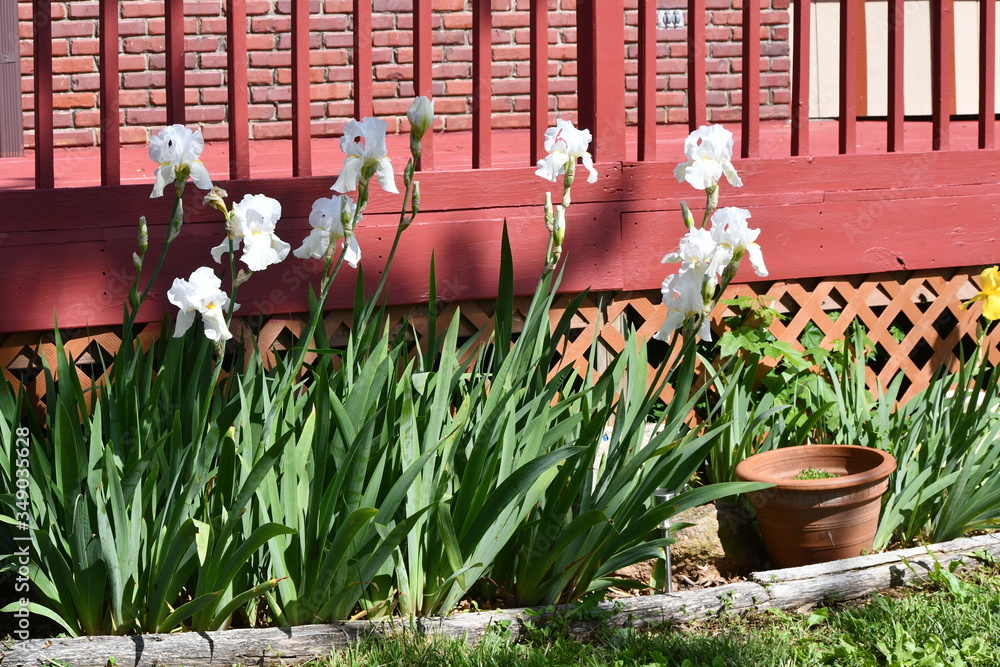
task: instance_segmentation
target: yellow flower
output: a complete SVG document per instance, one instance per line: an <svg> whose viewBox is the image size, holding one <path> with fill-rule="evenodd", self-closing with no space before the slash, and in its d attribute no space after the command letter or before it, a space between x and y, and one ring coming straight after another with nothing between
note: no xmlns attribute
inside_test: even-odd
<svg viewBox="0 0 1000 667"><path fill-rule="evenodd" d="M961 307L965 309L972 303L976 301L984 301L982 312L983 316L989 320L995 320L1000 319L1000 269L996 266L984 270L981 275L982 289L977 295L968 301L964 302Z"/></svg>

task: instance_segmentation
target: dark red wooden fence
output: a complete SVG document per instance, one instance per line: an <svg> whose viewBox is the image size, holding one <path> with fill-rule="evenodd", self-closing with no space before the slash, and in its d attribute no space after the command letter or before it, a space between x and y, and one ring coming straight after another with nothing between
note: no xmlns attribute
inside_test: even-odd
<svg viewBox="0 0 1000 667"><path fill-rule="evenodd" d="M995 0L981 0L978 149L954 154L950 97L955 30L952 0L934 0L931 45L935 98L931 150L904 153L903 78L904 0L890 0L888 115L876 130L857 118L857 21L864 2L842 0L840 120L836 121L837 156L814 157L821 125L809 120L810 0L794 2L790 123L777 126L760 121L760 3L742 3L742 123L735 127L746 188L726 191L723 203L753 208L773 277L783 278L992 263L1000 258L996 189L998 156L994 146ZM120 317L121 283L127 281L137 216L160 210L148 198L148 186L122 186L118 134L116 0L101 0L101 187L54 190L52 100L51 0L34 0L35 190L1 192L0 280L5 285L0 332L48 328L56 311L61 325L108 324ZM664 272L658 261L680 236L679 199L700 206L699 195L674 181L671 171L682 155L679 139L665 151L656 111L656 2L638 0L639 90L637 128L626 127L624 0L579 0L577 4L579 126L591 129L601 179L594 187L578 182L570 215L565 289L645 289L658 286ZM518 290L530 292L542 263L545 241L539 205L550 184L534 176L532 165L542 154L542 135L548 123L548 3L531 2L531 131L521 168L498 168L493 161L496 131L491 126L491 0L469 0L472 11L473 76L470 169L435 169L434 137L424 139L422 218L407 234L407 251L396 266L389 299L398 304L424 299L430 251L436 248L439 279L452 282L455 299L488 297L494 288L501 223L506 219L517 239ZM228 0L229 181L220 181L234 197L261 191L282 200L288 240L296 245L314 199L327 195L333 174L314 174L310 138L308 0L291 0L292 179L254 180L247 120L246 0ZM685 19L688 26L688 118L691 129L706 123L706 1L689 0ZM183 0L165 0L168 123L184 123ZM164 275L186 275L221 232L216 213L198 206L196 193L190 192L185 237ZM354 105L358 117L372 114L372 19L370 3L354 0ZM377 196L359 233L369 277L378 275L395 222L394 202ZM304 276L278 268L280 286L255 280L245 288L247 308L293 311L304 306ZM413 0L414 92L433 95L432 0ZM859 141L881 131L881 147L854 157ZM160 291L143 318L157 319L164 308ZM339 306L351 298L350 279L345 279ZM162 221L153 225L154 239L165 232Z"/></svg>

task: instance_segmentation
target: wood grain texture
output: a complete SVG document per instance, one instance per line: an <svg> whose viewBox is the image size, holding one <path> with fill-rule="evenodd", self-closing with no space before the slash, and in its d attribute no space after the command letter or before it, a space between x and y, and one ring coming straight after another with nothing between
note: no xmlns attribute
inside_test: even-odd
<svg viewBox="0 0 1000 667"><path fill-rule="evenodd" d="M101 63L99 88L100 118L101 185L118 185L121 180L121 165L119 120L120 110L119 81L119 30L118 23L119 3L115 0L102 0L99 9L99 46Z"/></svg>
<svg viewBox="0 0 1000 667"><path fill-rule="evenodd" d="M994 149L996 120L995 116L996 64L996 2L992 0L981 0L979 4L980 17L979 34L980 49L979 54L979 93L978 146L982 149Z"/></svg>
<svg viewBox="0 0 1000 667"><path fill-rule="evenodd" d="M760 33L760 3L747 1L743 3L742 18L742 26L744 38L742 42L742 63L741 148L742 158L758 157L760 150L759 140L760 122L760 41L754 37Z"/></svg>
<svg viewBox="0 0 1000 667"><path fill-rule="evenodd" d="M230 179L250 179L249 136L249 104L247 32L247 19L246 0L226 0L227 50L227 80L229 140L229 167Z"/></svg>
<svg viewBox="0 0 1000 667"><path fill-rule="evenodd" d="M577 3L578 102L579 118L578 127L590 130L594 138L590 150L596 161L611 162L625 160L625 136L626 118L625 95L625 55L624 0L582 0Z"/></svg>
<svg viewBox="0 0 1000 667"><path fill-rule="evenodd" d="M839 153L844 154L852 154L856 152L857 100L858 82L857 64L858 60L858 36L859 6L855 0L841 0L840 5L840 38L839 87Z"/></svg>
<svg viewBox="0 0 1000 667"><path fill-rule="evenodd" d="M791 154L794 156L809 155L809 97L810 81L809 63L811 43L811 18L812 4L811 0L796 0L792 27L793 35L793 52L791 130Z"/></svg>
<svg viewBox="0 0 1000 667"><path fill-rule="evenodd" d="M977 151L743 160L737 164L746 186L738 189L725 186L721 204L751 209L751 224L759 228L770 280L991 264L1000 256L1000 197L992 186L1000 177L998 151ZM149 200L150 186L0 192L7 236L0 246L0 276L7 287L0 312L0 332L50 329L56 314L62 327L111 324L120 318L119 305L129 282L139 213L147 215L152 233L151 253L157 253L170 207L168 199ZM559 187L535 176L532 168L422 172L422 212L405 237L404 248L392 272L390 303L418 303L426 299L430 252L435 251L439 280L462 286L463 298L493 297L501 228L506 218L515 232L517 294L531 294L540 269L545 236L540 207L546 190L559 197ZM602 164L598 183L577 185L568 223L565 292L582 289L637 290L658 288L669 269L658 261L674 248L683 230L678 211L682 198L697 212L703 205L698 193L674 180L672 164L651 162L624 165ZM218 181L234 201L261 191L283 203L278 234L296 248L308 231L307 220L314 199L329 195L330 177ZM207 251L222 239L220 213L201 204L203 193L190 183L185 193L185 225L163 275L171 279L210 262ZM304 306L306 283L318 277L298 259L291 258L244 286L246 311L296 312ZM367 276L379 276L398 216L399 197L375 189L358 233ZM348 306L353 280L345 269L331 306ZM163 289L157 288L142 319L155 322L165 310ZM757 280L746 268L737 281Z"/></svg>
<svg viewBox="0 0 1000 667"><path fill-rule="evenodd" d="M186 124L185 85L184 4L183 0L165 0L164 7L165 43L165 84L167 124Z"/></svg>
<svg viewBox="0 0 1000 667"><path fill-rule="evenodd" d="M534 165L545 156L544 145L544 133L548 126L549 99L548 98L548 4L540 2L532 2L529 9L530 15L530 133L529 164Z"/></svg>
<svg viewBox="0 0 1000 667"><path fill-rule="evenodd" d="M687 66L688 80L688 126L691 131L697 130L701 126L707 124L706 83L706 62L707 58L706 31L706 24L708 20L705 0L688 0L688 25L687 30L688 52Z"/></svg>
<svg viewBox="0 0 1000 667"><path fill-rule="evenodd" d="M119 637L91 637L18 642L0 658L0 665L49 665L59 661L79 667L105 667L112 656L118 664L139 667L182 664L191 667L243 664L275 665L303 661L342 650L373 634L412 633L478 642L493 627L500 626L515 640L525 635L525 620L537 625L551 619L553 611L513 609L417 619L376 622L355 621L338 624ZM792 609L833 599L849 599L899 587L932 571L935 561L943 566L960 559L971 568L977 563L969 554L980 549L1000 557L1000 535L983 535L920 548L903 550L804 567L753 573L751 580L713 588L629 598L601 603L593 614L564 616L569 631L582 639L600 627L641 629L753 609L779 608ZM564 614L573 608L561 606L553 613Z"/></svg>
<svg viewBox="0 0 1000 667"><path fill-rule="evenodd" d="M54 168L53 164L54 148L53 91L52 4L50 0L33 0L32 13L35 18L33 25L34 120L35 146L35 187L41 189L54 188Z"/></svg>
<svg viewBox="0 0 1000 667"><path fill-rule="evenodd" d="M292 0L292 27L291 32L292 50L292 170L293 176L309 176L312 172L311 147L310 76L309 26L310 12L310 0Z"/></svg>
<svg viewBox="0 0 1000 667"><path fill-rule="evenodd" d="M954 110L955 100L954 48L955 44L954 21L954 0L931 0L931 91L933 134L932 141L934 150L950 150L951 116Z"/></svg>
<svg viewBox="0 0 1000 667"><path fill-rule="evenodd" d="M353 71L355 119L359 120L373 115L372 48L372 3L365 0L354 0L353 7L354 28L353 33L353 52L354 62Z"/></svg>
<svg viewBox="0 0 1000 667"><path fill-rule="evenodd" d="M887 136L887 151L892 152L902 151L904 147L904 72L905 0L888 0L888 47Z"/></svg>
<svg viewBox="0 0 1000 667"><path fill-rule="evenodd" d="M656 39L657 23L656 0L640 0L639 7L638 75L639 81L638 106L638 140L637 161L651 161L656 159L656 135L657 113L656 97L658 92L656 83L657 43Z"/></svg>

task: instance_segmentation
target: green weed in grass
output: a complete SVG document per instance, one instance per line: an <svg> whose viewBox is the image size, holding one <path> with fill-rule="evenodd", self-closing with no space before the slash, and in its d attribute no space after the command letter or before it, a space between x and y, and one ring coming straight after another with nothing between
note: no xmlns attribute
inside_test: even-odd
<svg viewBox="0 0 1000 667"><path fill-rule="evenodd" d="M488 634L481 643L471 648L462 641L405 636L375 638L344 653L318 663L315 667L359 667L365 665L406 665L472 667L496 667L534 665L571 665L625 667L812 667L827 665L842 667L970 667L995 665L1000 646L1000 570L994 569L961 575L962 588L946 577L933 577L925 583L874 597L862 603L817 608L802 614L776 610L736 616L727 615L686 626L652 632L606 628L585 642L570 636L558 622L529 633L526 641L517 644L503 628Z"/></svg>

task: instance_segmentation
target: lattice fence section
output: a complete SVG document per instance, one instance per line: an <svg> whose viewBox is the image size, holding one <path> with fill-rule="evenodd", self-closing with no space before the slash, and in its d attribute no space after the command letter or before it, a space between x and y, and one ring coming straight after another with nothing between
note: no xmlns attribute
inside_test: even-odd
<svg viewBox="0 0 1000 667"><path fill-rule="evenodd" d="M859 321L876 347L877 354L867 371L867 385L874 392L887 385L896 373L904 373L904 401L926 387L934 372L943 365L955 369L961 349L967 357L975 347L980 306L963 311L959 304L978 293L980 267L939 271L898 272L847 277L765 282L730 287L726 297L741 295L764 298L786 318L773 320L770 329L778 339L796 344L810 322L822 331L824 347L845 336L852 321ZM596 364L600 366L626 345L625 330L636 328L640 340L650 341L666 317L658 291L589 294L573 320L570 338L557 361L557 367L573 366L583 377L600 369L590 369L592 337L598 335ZM53 369L56 364L55 340L51 332L0 335L0 371L16 387L22 386L37 404L43 400L45 386L43 360ZM98 382L122 341L113 329L62 331L64 344L85 389ZM270 367L304 329L303 317L272 317L254 331L266 365ZM460 312L460 337L467 338L491 331L495 305L492 300L441 304L438 323L441 329ZM415 345L423 345L429 324L427 306L396 306L389 310L389 323L395 332L404 326ZM336 311L325 316L326 329L335 348L346 344L351 325L351 311ZM990 364L1000 364L1000 334L992 333L987 340ZM161 333L159 325L147 325L138 335L146 347ZM516 300L515 327L522 322L531 299ZM714 330L721 334L726 308L720 307L713 315ZM650 358L653 363L663 360L662 344L650 342ZM571 297L559 297L552 318L561 317Z"/></svg>
<svg viewBox="0 0 1000 667"><path fill-rule="evenodd" d="M904 374L902 398L904 402L928 386L935 372L943 366L955 371L962 353L969 359L977 344L977 326L981 321L979 304L962 311L960 304L978 294L980 267L936 271L896 272L844 277L765 282L731 286L724 297L747 296L762 299L783 315L784 319L775 318L769 328L776 338L804 349L798 340L811 322L823 332L822 346L830 348L847 334L852 322L858 322L875 346L875 357L868 364L866 382L873 394L886 387L898 372ZM603 310L593 307L580 309L584 329L559 363L586 372L593 333L598 332L601 344L611 353L624 349L625 339L622 333L627 326L635 327L641 338L649 340L666 318L658 291L618 293ZM994 330L984 341L990 364L1000 364L1000 331ZM713 330L717 336L725 330L723 318L733 313L722 305L713 314ZM651 349L650 359L659 361ZM662 398L669 400L669 389Z"/></svg>

